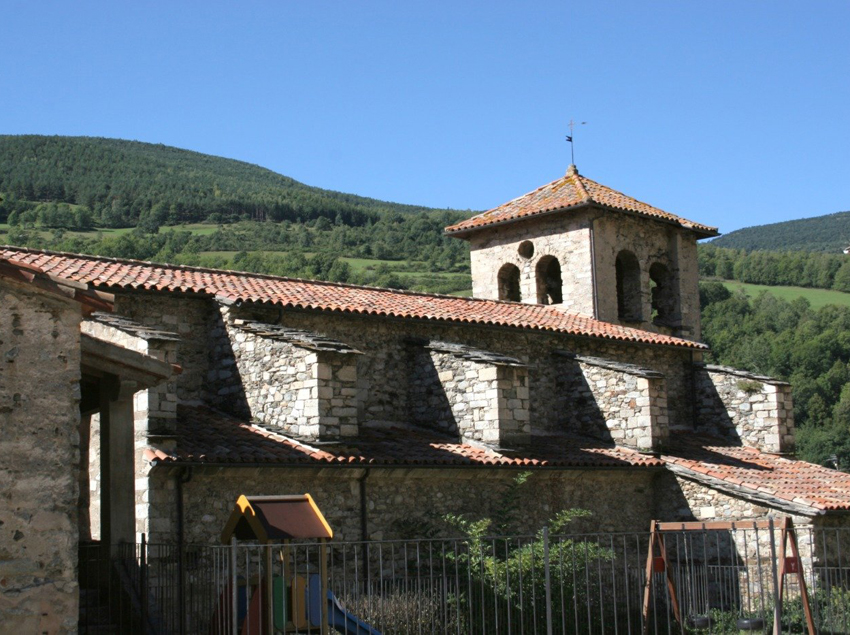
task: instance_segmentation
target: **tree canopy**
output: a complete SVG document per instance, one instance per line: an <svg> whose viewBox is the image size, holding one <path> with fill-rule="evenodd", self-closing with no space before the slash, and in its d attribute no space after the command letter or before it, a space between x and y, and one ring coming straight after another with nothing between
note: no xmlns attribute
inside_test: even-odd
<svg viewBox="0 0 850 635"><path fill-rule="evenodd" d="M704 340L711 346L711 361L777 377L792 382L799 455L803 459L822 464L828 463L831 455L836 454L840 468L850 472L850 307L826 306L815 312L803 298L788 302L764 292L753 299L742 293L732 293L719 282L701 283L700 292Z"/></svg>

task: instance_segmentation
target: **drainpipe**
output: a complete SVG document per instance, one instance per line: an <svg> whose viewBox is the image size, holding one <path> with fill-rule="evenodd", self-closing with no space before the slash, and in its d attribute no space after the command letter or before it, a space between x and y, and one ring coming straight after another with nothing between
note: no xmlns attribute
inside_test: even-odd
<svg viewBox="0 0 850 635"><path fill-rule="evenodd" d="M370 474L370 469L368 467L358 481L359 489L360 511L361 540L365 542L368 540L368 523L367 500L367 495L366 480Z"/></svg>
<svg viewBox="0 0 850 635"><path fill-rule="evenodd" d="M366 468L363 474L358 480L359 489L360 509L361 539L365 544L368 540L368 524L367 501L367 494L366 481L370 473L370 469ZM368 545L364 545L366 557L364 559L363 574L365 583L370 580L370 564L369 549Z"/></svg>
<svg viewBox="0 0 850 635"><path fill-rule="evenodd" d="M184 591L185 587L184 552L184 521L183 498L183 485L189 483L192 479L192 467L186 467L180 469L175 478L176 484L177 541L178 545L177 561L178 565L178 603L180 614L180 634L184 635L186 631L185 617L186 613L185 608L185 595Z"/></svg>

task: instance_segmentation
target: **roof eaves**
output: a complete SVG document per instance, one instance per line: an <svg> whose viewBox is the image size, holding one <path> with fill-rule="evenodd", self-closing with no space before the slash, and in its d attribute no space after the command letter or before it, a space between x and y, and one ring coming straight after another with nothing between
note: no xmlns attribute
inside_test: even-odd
<svg viewBox="0 0 850 635"><path fill-rule="evenodd" d="M629 329L629 333L619 334L577 327L510 322L506 319L479 317L475 318L415 315L389 310L379 310L354 307L333 307L315 303L271 299L254 295L247 297L234 292L212 292L192 287L191 294L213 298L225 304L245 302L258 302L288 308L415 320L427 320L431 322L454 324L470 324L562 333L573 336L606 339L653 346L671 346L679 348L704 350L708 348L705 344L664 336L672 341L655 341L650 337L658 334L638 329ZM168 284L175 271L186 271L293 283L340 288L347 288L403 296L446 299L471 305L476 303L512 305L516 303L480 298L463 298L456 296L337 283L323 281L281 277L254 273L200 268L103 257L38 250L9 246L0 248L32 254L38 257L54 257L93 261L112 267L122 265L163 269L167 278L155 286L142 290L124 281L88 285L102 288L149 292L182 293L190 291L188 286L169 289ZM103 294L92 288L92 293Z"/></svg>
<svg viewBox="0 0 850 635"><path fill-rule="evenodd" d="M719 232L717 228L699 224L680 217L672 218L667 218L616 206L601 203L593 201L596 206L605 210L616 212L669 224L698 234L703 238L718 236Z"/></svg>
<svg viewBox="0 0 850 635"><path fill-rule="evenodd" d="M811 517L823 515L831 511L815 504L805 504L789 500L773 495L764 488L756 489L747 485L737 485L724 478L720 478L679 464L666 457L662 457L668 470L674 474L699 482L713 489L738 497L744 498L763 505L768 505L792 513Z"/></svg>
<svg viewBox="0 0 850 635"><path fill-rule="evenodd" d="M477 231L524 221L534 218L557 214L567 211L576 211L584 207L593 206L605 210L629 215L660 222L678 227L698 234L700 238L707 238L719 236L720 234L717 228L703 225L678 217L678 220L650 214L626 208L614 206L598 202L588 194L587 198L575 204L544 209L504 219L500 218L476 225L461 226L466 222L451 226L444 229L444 235L462 239L466 239L471 234Z"/></svg>
<svg viewBox="0 0 850 635"><path fill-rule="evenodd" d="M465 239L465 236L479 230L499 226L506 225L531 219L560 213L567 210L571 211L575 211L588 206L597 205L592 199L589 198L572 205L560 206L553 208L547 208L517 216L494 220L478 225L464 227L460 227L461 223L448 227L444 229L444 235Z"/></svg>
<svg viewBox="0 0 850 635"><path fill-rule="evenodd" d="M594 340L602 339L621 342L636 346L667 347L689 350L709 351L710 347L705 343L667 336L676 341L668 342L645 340L606 333L588 333L576 329L558 328L552 326L526 325L517 325L495 320L485 320L453 319L441 317L415 316L409 316L392 313L369 311L330 309L297 305L290 303L285 304L277 303L285 309L308 311L334 311L366 317L376 317L409 321L419 320L450 325L460 323L489 328L516 329L556 333L578 338ZM630 330L639 331L648 335L659 335L656 333L633 328ZM462 298L466 300L474 300L477 298Z"/></svg>

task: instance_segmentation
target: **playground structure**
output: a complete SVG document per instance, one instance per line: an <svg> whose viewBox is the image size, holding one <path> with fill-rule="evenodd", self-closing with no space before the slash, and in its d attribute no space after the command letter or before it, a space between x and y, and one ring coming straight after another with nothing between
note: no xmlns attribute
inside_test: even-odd
<svg viewBox="0 0 850 635"><path fill-rule="evenodd" d="M748 570L740 585L744 595L757 586L759 601L752 615L742 615L736 624L741 632L753 631L764 632L765 624L772 621L772 633L779 635L782 631L782 614L786 588L785 577L794 574L797 582L797 591L804 614L806 633L816 635L816 629L795 529L789 517L776 520L725 522L662 522L652 521L646 562L642 608L643 635L648 635L651 623L650 614L654 574L663 574L669 608L675 621L683 631L686 625L692 628L711 628L712 622L707 609L711 602L707 583L702 594L703 607L691 603L692 614L684 617L678 594L674 569L669 556L664 534L674 534L687 544L689 534L695 534L702 538L702 556L707 554L705 538L709 535L740 531L755 532L757 550L760 530L768 543L765 556L759 555L757 564L759 575L757 583L751 585ZM690 553L691 585L699 576L693 574L696 568L693 561L699 560L700 550L691 543ZM766 586L762 577L773 578L771 607L764 600ZM780 532L780 544L778 556L776 551L775 530ZM762 565L771 569L765 577L762 572ZM773 614L771 621L766 619L768 612Z"/></svg>
<svg viewBox="0 0 850 635"><path fill-rule="evenodd" d="M696 522L654 523L653 532L527 535L358 541L285 538L295 533L274 533L262 503L245 500L226 544L130 545L121 567L135 595L111 609L116 632L145 635L235 635L268 632L280 634L333 632L466 634L551 632L572 635L614 633L697 634L775 631L775 607L779 607L781 633L819 632L850 634L850 529L794 526L780 518L770 522ZM318 530L299 535L332 534L319 523ZM80 633L104 632L84 627Z"/></svg>
<svg viewBox="0 0 850 635"><path fill-rule="evenodd" d="M333 531L309 494L304 495L239 497L221 535L221 543L233 546L228 578L219 596L209 630L210 635L273 635L289 633L317 633L328 635L331 628L344 635L382 635L378 631L347 611L328 588L327 544L333 537ZM262 563L239 558L236 547L240 540L264 545ZM315 546L308 541L318 541L318 551L314 548L303 553L318 554L318 561L295 563L299 545Z"/></svg>

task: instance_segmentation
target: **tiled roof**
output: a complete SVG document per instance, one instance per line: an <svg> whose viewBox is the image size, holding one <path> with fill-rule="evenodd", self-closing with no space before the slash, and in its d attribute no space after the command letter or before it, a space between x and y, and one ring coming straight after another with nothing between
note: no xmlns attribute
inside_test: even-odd
<svg viewBox="0 0 850 635"><path fill-rule="evenodd" d="M661 458L678 473L715 481L719 485L726 484L733 490L743 496L749 495L761 500L773 500L780 504L784 502L810 508L813 512L842 511L850 510L850 474L823 467L803 461L762 452L756 449L729 445L718 439L696 435L684 435L676 440L669 453Z"/></svg>
<svg viewBox="0 0 850 635"><path fill-rule="evenodd" d="M29 285L51 294L75 300L82 305L84 314L89 315L96 311L113 311L113 296L91 289L85 284L58 276L50 276L40 269L29 264L17 261L12 258L0 255L0 278Z"/></svg>
<svg viewBox="0 0 850 635"><path fill-rule="evenodd" d="M579 174L573 165L566 175L527 194L456 224L445 228L446 234L462 234L485 227L536 215L592 204L608 208L632 213L673 223L707 237L717 235L717 228L696 223L666 212L600 184Z"/></svg>
<svg viewBox="0 0 850 635"><path fill-rule="evenodd" d="M163 463L232 465L259 464L272 466L311 465L341 465L403 467L430 466L478 466L586 468L661 467L663 462L654 457L580 437L549 437L521 451L496 451L457 442L452 438L439 433L410 427L373 429L361 427L360 434L356 439L313 447L259 426L252 425L208 408L181 406L178 410L178 437L176 450L170 453L150 448L146 451L146 459Z"/></svg>
<svg viewBox="0 0 850 635"><path fill-rule="evenodd" d="M522 328L640 343L676 346L699 349L708 348L701 343L607 323L582 315L566 313L550 306L467 298L295 279L229 271L188 267L0 246L0 258L14 259L52 275L90 284L113 291L122 289L205 294L225 302L247 301L266 302L287 307L348 313Z"/></svg>
<svg viewBox="0 0 850 635"><path fill-rule="evenodd" d="M763 504L790 505L797 511L812 514L850 510L850 474L740 446L731 446L716 438L690 434L676 434L668 452L658 458L577 435L551 435L533 440L530 446L514 451L488 449L458 442L452 437L422 428L361 428L359 437L339 442L311 445L205 407L179 406L178 411L178 437L176 450L168 452L149 447L145 454L147 460L163 464L221 465L316 466L329 465L346 466L418 467L463 466L525 468L658 468L665 466L678 474L703 481L707 485Z"/></svg>

